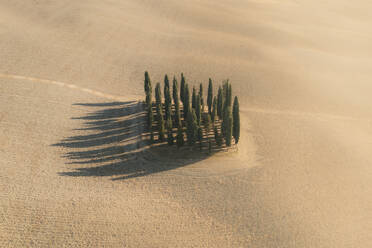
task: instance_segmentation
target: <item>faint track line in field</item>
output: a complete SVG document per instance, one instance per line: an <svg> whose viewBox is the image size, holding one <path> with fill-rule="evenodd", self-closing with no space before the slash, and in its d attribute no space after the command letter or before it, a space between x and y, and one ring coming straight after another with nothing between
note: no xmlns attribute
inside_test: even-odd
<svg viewBox="0 0 372 248"><path fill-rule="evenodd" d="M118 101L126 101L129 99L119 96L105 93L87 88L68 83L53 80L17 75L0 73L0 78L13 79L17 80L21 80L33 82L37 82L56 85L62 87L74 89L94 95L101 97ZM363 119L346 116L323 113L300 112L296 111L286 110L266 109L258 108L241 108L242 111L259 113L262 114L281 115L294 116L298 116L308 118L319 118L334 119L355 121L358 120L371 121L368 119Z"/></svg>
<svg viewBox="0 0 372 248"><path fill-rule="evenodd" d="M29 77L17 75L0 73L0 78L13 79L17 80L21 80L33 82L37 82L41 83L50 84L77 90L101 97L118 101L125 101L129 99L122 97L115 95L105 93L87 88L78 86L73 84L67 83L62 82L53 80L37 78L33 77Z"/></svg>

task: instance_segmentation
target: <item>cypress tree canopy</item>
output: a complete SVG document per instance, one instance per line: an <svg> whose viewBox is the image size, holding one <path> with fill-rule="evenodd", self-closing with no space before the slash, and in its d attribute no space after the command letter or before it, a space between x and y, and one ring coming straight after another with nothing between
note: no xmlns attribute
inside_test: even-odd
<svg viewBox="0 0 372 248"><path fill-rule="evenodd" d="M223 98L223 94L222 89L220 86L218 90L217 107L217 114L220 119L222 119L223 115L223 105L224 107Z"/></svg>
<svg viewBox="0 0 372 248"><path fill-rule="evenodd" d="M199 91L200 103L202 107L202 111L204 107L203 89L203 86L201 82L200 84Z"/></svg>
<svg viewBox="0 0 372 248"><path fill-rule="evenodd" d="M160 87L160 83L157 83L156 86L155 90L156 104L162 106L162 96Z"/></svg>
<svg viewBox="0 0 372 248"><path fill-rule="evenodd" d="M184 117L186 120L190 107L190 94L188 84L186 84L185 87L184 104Z"/></svg>

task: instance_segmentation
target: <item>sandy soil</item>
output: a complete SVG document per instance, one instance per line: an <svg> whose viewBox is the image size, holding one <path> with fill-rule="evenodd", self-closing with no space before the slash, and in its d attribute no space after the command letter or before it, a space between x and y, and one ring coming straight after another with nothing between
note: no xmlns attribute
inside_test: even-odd
<svg viewBox="0 0 372 248"><path fill-rule="evenodd" d="M284 1L264 0L203 1L93 0L86 1L50 0L0 0L0 157L1 161L0 186L0 247L102 247L372 247L372 170L371 166L372 136L372 58L372 3L366 0ZM217 82L229 77L241 102L242 134L238 152L199 159L164 161L150 153L140 135L143 117L136 101L143 96L143 73L147 69L154 82L162 80L164 73L172 75L184 72L190 83L206 82L209 76Z"/></svg>

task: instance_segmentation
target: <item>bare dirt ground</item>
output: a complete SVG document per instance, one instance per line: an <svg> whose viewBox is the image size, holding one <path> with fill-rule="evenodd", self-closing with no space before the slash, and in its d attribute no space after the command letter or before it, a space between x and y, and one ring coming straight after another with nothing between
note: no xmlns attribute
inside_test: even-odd
<svg viewBox="0 0 372 248"><path fill-rule="evenodd" d="M372 83L372 30L372 4L367 0L285 1L147 1L91 0L87 1L49 0L0 0L0 156L1 162L0 185L0 247L102 247L372 247L372 155ZM230 79L241 103L242 133L238 153L219 155L210 158L163 160L149 152L140 135L143 116L136 102L143 97L143 73L149 71L153 81L161 81L165 73L178 75L183 71L190 83L206 82L211 76L216 84L226 78Z"/></svg>

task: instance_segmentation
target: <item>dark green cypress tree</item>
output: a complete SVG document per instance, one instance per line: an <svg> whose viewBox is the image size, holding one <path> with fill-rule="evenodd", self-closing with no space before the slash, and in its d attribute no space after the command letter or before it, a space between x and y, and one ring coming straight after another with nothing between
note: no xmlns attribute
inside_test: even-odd
<svg viewBox="0 0 372 248"><path fill-rule="evenodd" d="M165 126L163 115L162 109L161 105L158 104L157 107L157 115L158 125L159 139L162 143L164 141L165 137L165 129L164 124Z"/></svg>
<svg viewBox="0 0 372 248"><path fill-rule="evenodd" d="M172 106L171 99L170 90L167 86L165 89L165 115L166 119L171 118Z"/></svg>
<svg viewBox="0 0 372 248"><path fill-rule="evenodd" d="M211 78L209 78L208 91L207 102L208 108L208 112L210 115L212 111L213 97L213 86Z"/></svg>
<svg viewBox="0 0 372 248"><path fill-rule="evenodd" d="M167 75L165 75L164 82L164 87L165 109L165 115L166 121L171 115L171 108L172 98L170 92L170 87L169 80Z"/></svg>
<svg viewBox="0 0 372 248"><path fill-rule="evenodd" d="M201 100L199 95L197 95L196 98L195 111L197 119L198 126L199 124L200 126L201 118Z"/></svg>
<svg viewBox="0 0 372 248"><path fill-rule="evenodd" d="M153 120L153 116L152 107L150 106L148 106L147 109L148 125L149 132L150 131L152 130Z"/></svg>
<svg viewBox="0 0 372 248"><path fill-rule="evenodd" d="M182 72L181 75L181 79L180 94L180 99L183 104L185 104L185 93L186 87L185 83L186 84L184 75L183 74Z"/></svg>
<svg viewBox="0 0 372 248"><path fill-rule="evenodd" d="M239 97L235 96L233 106L233 135L236 145L239 141L240 135L240 121L239 104L238 98Z"/></svg>
<svg viewBox="0 0 372 248"><path fill-rule="evenodd" d="M174 118L176 126L177 128L179 125L181 120L180 115L180 104L178 94L178 84L176 79L174 76L173 83L173 98L175 106Z"/></svg>
<svg viewBox="0 0 372 248"><path fill-rule="evenodd" d="M190 107L190 94L188 84L186 84L185 87L184 102L183 106L184 110L184 118L187 119L188 114Z"/></svg>
<svg viewBox="0 0 372 248"><path fill-rule="evenodd" d="M158 105L162 107L162 95L160 85L160 83L158 83L156 84L155 93L156 101L156 105Z"/></svg>
<svg viewBox="0 0 372 248"><path fill-rule="evenodd" d="M199 93L201 108L202 113L204 110L204 104L203 91L203 87L202 83L201 84L200 82Z"/></svg>
<svg viewBox="0 0 372 248"><path fill-rule="evenodd" d="M178 126L177 135L177 140L176 138L177 146L178 148L182 147L184 144L184 137L182 125L180 125Z"/></svg>
<svg viewBox="0 0 372 248"><path fill-rule="evenodd" d="M222 132L224 136L226 145L229 146L231 146L232 134L233 123L233 119L231 109L231 107L228 107L225 109L223 123L222 122L223 127L222 128Z"/></svg>
<svg viewBox="0 0 372 248"><path fill-rule="evenodd" d="M211 117L212 122L214 123L217 115L217 99L215 95L213 98L213 103Z"/></svg>
<svg viewBox="0 0 372 248"><path fill-rule="evenodd" d="M146 98L146 102L147 106L153 105L152 104L152 90L151 81L149 75L147 71L145 71L144 89L145 90Z"/></svg>
<svg viewBox="0 0 372 248"><path fill-rule="evenodd" d="M224 107L223 98L223 94L222 89L220 86L218 90L217 107L217 114L220 120L222 119L223 115L223 105Z"/></svg>
<svg viewBox="0 0 372 248"><path fill-rule="evenodd" d="M195 109L196 107L196 91L195 87L193 87L192 94L192 109Z"/></svg>
<svg viewBox="0 0 372 248"><path fill-rule="evenodd" d="M144 90L146 94L148 93L149 89L150 86L151 88L151 81L149 75L147 71L145 71L145 72L144 76L145 74L144 86Z"/></svg>
<svg viewBox="0 0 372 248"><path fill-rule="evenodd" d="M169 117L167 121L167 137L168 145L173 145L174 141L173 135L172 132L172 121L170 117Z"/></svg>

